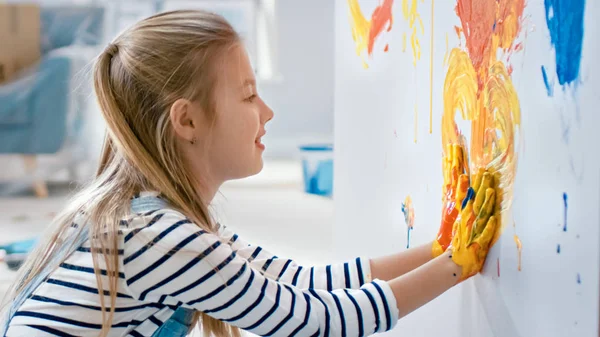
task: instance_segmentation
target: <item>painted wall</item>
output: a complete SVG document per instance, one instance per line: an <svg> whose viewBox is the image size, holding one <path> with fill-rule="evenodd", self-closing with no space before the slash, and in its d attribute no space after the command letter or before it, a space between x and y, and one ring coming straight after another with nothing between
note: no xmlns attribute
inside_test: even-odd
<svg viewBox="0 0 600 337"><path fill-rule="evenodd" d="M597 131L600 75L594 56L599 52L598 28L594 21L600 9L593 1L506 1L497 9L495 0L469 1L350 0L335 2L335 193L336 221L334 229L334 243L340 259L361 255L376 256L406 249L408 233L401 207L407 196L411 196L415 217L410 246L432 241L438 232L442 205L442 160L445 144L459 140L454 128L463 134L469 149L471 169L490 164L501 170L504 193L501 234L491 251L483 273L461 284L399 322L396 333L414 336L598 336L600 159L596 146L600 139ZM389 32L389 12L393 18ZM519 251L516 238L523 244Z"/></svg>

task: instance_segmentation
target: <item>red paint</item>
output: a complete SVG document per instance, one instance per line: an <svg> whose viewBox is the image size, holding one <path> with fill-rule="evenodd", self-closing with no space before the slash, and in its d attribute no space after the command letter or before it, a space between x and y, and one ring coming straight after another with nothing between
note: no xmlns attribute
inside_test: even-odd
<svg viewBox="0 0 600 337"><path fill-rule="evenodd" d="M398 137L397 132L398 131L394 130L394 135L397 139Z"/></svg>
<svg viewBox="0 0 600 337"><path fill-rule="evenodd" d="M385 48L384 46L384 52L388 52L389 48L389 44L386 44Z"/></svg>
<svg viewBox="0 0 600 337"><path fill-rule="evenodd" d="M511 65L509 65L507 69L507 72L509 76L512 75L513 70L513 66Z"/></svg>
<svg viewBox="0 0 600 337"><path fill-rule="evenodd" d="M521 51L523 49L523 45L522 42L517 44L516 44L514 48L515 51Z"/></svg>
<svg viewBox="0 0 600 337"><path fill-rule="evenodd" d="M460 19L462 27L462 31L466 40L466 46L468 50L470 58L477 73L482 65L490 56L491 41L494 28L498 3L496 0L457 0L456 12Z"/></svg>
<svg viewBox="0 0 600 337"><path fill-rule="evenodd" d="M497 276L500 277L500 265L499 258L497 258Z"/></svg>
<svg viewBox="0 0 600 337"><path fill-rule="evenodd" d="M371 55L372 53L375 40L384 30L390 31L392 27L393 20L392 15L392 10L393 0L383 0L383 3L376 7L372 14L371 19L371 23L369 32L368 49L368 54ZM387 23L387 29L385 28Z"/></svg>

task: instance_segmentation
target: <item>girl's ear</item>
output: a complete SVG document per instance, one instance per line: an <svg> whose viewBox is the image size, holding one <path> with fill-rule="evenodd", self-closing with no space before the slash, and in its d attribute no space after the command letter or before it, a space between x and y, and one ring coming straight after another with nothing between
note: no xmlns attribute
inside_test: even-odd
<svg viewBox="0 0 600 337"><path fill-rule="evenodd" d="M198 122L194 120L200 114L194 113L195 107L188 99L179 99L173 103L170 109L169 118L177 136L181 138L182 140L190 142L194 141L197 133L197 128Z"/></svg>

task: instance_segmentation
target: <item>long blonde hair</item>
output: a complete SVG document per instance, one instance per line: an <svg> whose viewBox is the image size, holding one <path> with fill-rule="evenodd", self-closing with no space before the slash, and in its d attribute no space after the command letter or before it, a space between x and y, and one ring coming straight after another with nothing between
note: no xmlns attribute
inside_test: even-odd
<svg viewBox="0 0 600 337"><path fill-rule="evenodd" d="M101 281L100 266L107 268L109 304L105 303L104 296L99 295L102 309L102 330L100 336L108 335L114 316L118 281L119 260L117 253L119 222L130 214L129 201L134 194L144 190L159 190L170 204L181 211L203 229L214 232L215 226L206 205L194 188L200 183L188 169L180 155L170 122L169 109L177 99L183 98L199 102L211 121L215 119L215 105L213 92L218 76L215 63L228 49L240 43L240 38L228 22L218 15L202 11L187 10L162 13L142 20L121 34L98 56L93 72L95 93L108 128L96 177L93 182L76 195L65 210L55 219L51 234L41 242L22 267L15 283L6 298L11 301L39 274L64 242L74 220L83 217L89 229L89 237L99 294L103 294L106 285ZM198 312L193 322L201 320L205 336L241 336L240 329Z"/></svg>

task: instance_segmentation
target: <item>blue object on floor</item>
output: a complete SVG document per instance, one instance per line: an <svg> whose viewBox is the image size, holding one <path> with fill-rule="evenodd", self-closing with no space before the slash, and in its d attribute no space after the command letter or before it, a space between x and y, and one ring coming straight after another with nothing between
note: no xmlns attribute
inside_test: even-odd
<svg viewBox="0 0 600 337"><path fill-rule="evenodd" d="M29 253L33 250L38 241L37 239L29 239L25 240L19 241L4 245L0 245L0 250L6 251L6 255L4 259L8 266L12 270L17 270L23 263L27 257Z"/></svg>
<svg viewBox="0 0 600 337"><path fill-rule="evenodd" d="M300 147L303 159L302 160L303 171L305 190L308 193L324 196L331 196L333 192L333 146L329 145L307 145Z"/></svg>

